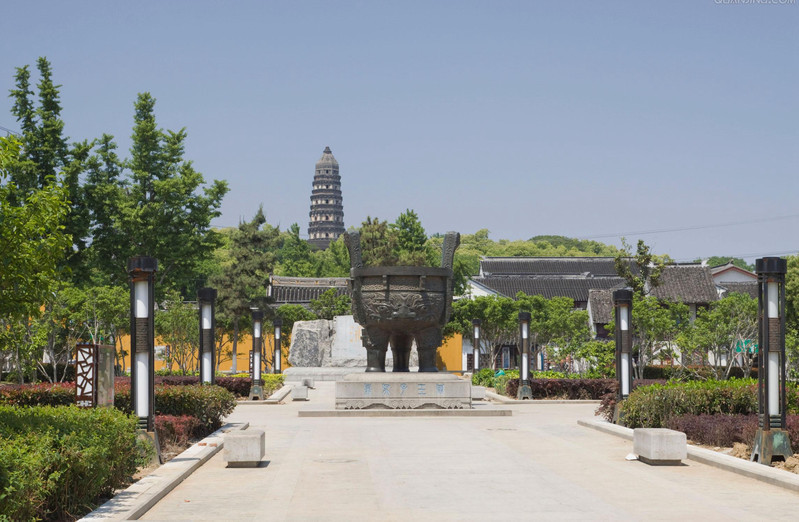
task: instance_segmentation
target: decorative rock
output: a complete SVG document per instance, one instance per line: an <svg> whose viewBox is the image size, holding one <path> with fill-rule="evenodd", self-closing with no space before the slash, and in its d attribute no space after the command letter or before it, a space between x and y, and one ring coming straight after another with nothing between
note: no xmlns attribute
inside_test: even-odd
<svg viewBox="0 0 799 522"><path fill-rule="evenodd" d="M294 385L291 392L292 400L296 401L299 400L308 400L308 387L303 385Z"/></svg>
<svg viewBox="0 0 799 522"><path fill-rule="evenodd" d="M367 363L365 350L362 343L362 328L354 320L352 315L337 316L331 321L326 320L300 321L294 322L289 353L289 361L293 367L323 367L352 368L365 367ZM418 355L413 343L410 359L410 365L415 367L418 363ZM392 365L393 360L390 350L387 356L387 364Z"/></svg>
<svg viewBox="0 0 799 522"><path fill-rule="evenodd" d="M486 396L486 391L485 387L481 386L474 386L474 384L471 388L471 396L472 400L485 400Z"/></svg>
<svg viewBox="0 0 799 522"><path fill-rule="evenodd" d="M265 431L258 429L249 429L241 431L235 431L225 434L223 440L224 447L223 456L223 460L228 463L228 467L256 467L265 454Z"/></svg>
<svg viewBox="0 0 799 522"><path fill-rule="evenodd" d="M289 362L292 366L309 367L323 366L325 358L329 357L332 331L331 332L332 322L322 319L311 321L299 321L294 324L291 336L291 341L289 353Z"/></svg>
<svg viewBox="0 0 799 522"><path fill-rule="evenodd" d="M633 452L639 456L639 460L652 465L679 465L682 460L687 458L687 441L686 434L678 431L662 428L639 428L634 430L633 438L634 444Z"/></svg>

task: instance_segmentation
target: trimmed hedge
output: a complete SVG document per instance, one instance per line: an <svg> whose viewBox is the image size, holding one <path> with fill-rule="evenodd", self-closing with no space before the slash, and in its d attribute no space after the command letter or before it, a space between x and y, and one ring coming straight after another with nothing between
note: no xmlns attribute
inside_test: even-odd
<svg viewBox="0 0 799 522"><path fill-rule="evenodd" d="M228 391L218 386L204 386L156 385L155 390L155 415L191 415L197 418L206 429L217 429L221 424L222 418L230 414L236 405L235 396ZM69 406L75 404L75 385L68 383L63 384L13 385L0 388L0 404L20 406ZM121 411L130 413L130 393L129 378L117 378L115 382L115 395L114 406Z"/></svg>
<svg viewBox="0 0 799 522"><path fill-rule="evenodd" d="M67 383L51 384L36 384L8 385L0 387L0 404L20 406L67 406L75 404L75 400L76 388L74 383Z"/></svg>
<svg viewBox="0 0 799 522"><path fill-rule="evenodd" d="M221 420L232 412L236 405L235 395L218 386L206 385L202 386L158 385L155 388L154 406L156 415L190 415L196 417L204 428L212 430L221 426ZM126 412L130 411L130 387L120 383L115 386L115 407Z"/></svg>
<svg viewBox="0 0 799 522"><path fill-rule="evenodd" d="M48 519L55 520L72 519L93 509L101 497L112 495L136 469L137 446L135 433L136 419L114 409L80 409L75 406L24 408L8 405L0 405L0 512L10 520Z"/></svg>
<svg viewBox="0 0 799 522"><path fill-rule="evenodd" d="M696 443L717 446L730 447L737 443L744 443L751 448L758 428L758 420L757 415L726 415L722 414L712 415L703 414L699 415L689 414L671 418L667 424L668 428L684 432L688 439ZM791 441L799 441L799 415L788 415L786 419L786 427Z"/></svg>
<svg viewBox="0 0 799 522"><path fill-rule="evenodd" d="M613 379L530 379L530 385L534 399L600 400L607 394L616 392L617 382ZM518 392L519 378L513 378L507 381L505 389L505 395L515 398Z"/></svg>
<svg viewBox="0 0 799 522"><path fill-rule="evenodd" d="M621 414L625 425L632 428L642 427L653 428L665 427L671 418L689 414L693 415L710 414L744 415L757 413L757 381L753 379L732 379L725 381L706 381L672 382L635 388L621 406ZM788 386L787 393L788 413L799 413L799 402L796 386Z"/></svg>

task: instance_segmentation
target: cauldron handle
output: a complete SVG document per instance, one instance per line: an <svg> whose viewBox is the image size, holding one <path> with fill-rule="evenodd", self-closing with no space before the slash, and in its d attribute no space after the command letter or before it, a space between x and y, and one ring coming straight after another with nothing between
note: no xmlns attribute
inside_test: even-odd
<svg viewBox="0 0 799 522"><path fill-rule="evenodd" d="M360 236L360 231L344 232L345 243L348 248L350 257L351 268L362 268L363 266Z"/></svg>
<svg viewBox="0 0 799 522"><path fill-rule="evenodd" d="M447 232L445 236L442 248L441 268L453 269L454 255L455 251L459 245L460 241L460 234L457 232Z"/></svg>

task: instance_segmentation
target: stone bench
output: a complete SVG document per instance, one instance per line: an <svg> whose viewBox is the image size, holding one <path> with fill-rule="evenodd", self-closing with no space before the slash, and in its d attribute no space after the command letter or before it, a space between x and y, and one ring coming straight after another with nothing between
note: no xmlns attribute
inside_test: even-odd
<svg viewBox="0 0 799 522"><path fill-rule="evenodd" d="M295 401L302 400L308 400L308 387L304 385L296 385L292 387L291 395L293 400Z"/></svg>
<svg viewBox="0 0 799 522"><path fill-rule="evenodd" d="M486 388L483 386L477 386L471 385L471 396L472 400L486 400Z"/></svg>
<svg viewBox="0 0 799 522"><path fill-rule="evenodd" d="M651 465L679 465L683 459L687 459L687 441L686 434L678 431L662 428L639 428L634 430L633 436L634 448L633 452L638 456L639 460Z"/></svg>
<svg viewBox="0 0 799 522"><path fill-rule="evenodd" d="M228 467L253 467L257 466L265 454L265 431L258 429L249 429L247 430L231 432L224 435L223 442L223 460L228 463Z"/></svg>

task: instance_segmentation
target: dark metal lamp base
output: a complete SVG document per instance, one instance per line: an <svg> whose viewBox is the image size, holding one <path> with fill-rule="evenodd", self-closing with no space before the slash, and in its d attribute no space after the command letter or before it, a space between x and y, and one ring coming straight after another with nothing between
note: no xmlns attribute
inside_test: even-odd
<svg viewBox="0 0 799 522"><path fill-rule="evenodd" d="M750 461L754 462L758 462L765 465L771 465L776 456L786 460L793 455L788 432L782 429L773 429L765 430L761 428L757 431Z"/></svg>

